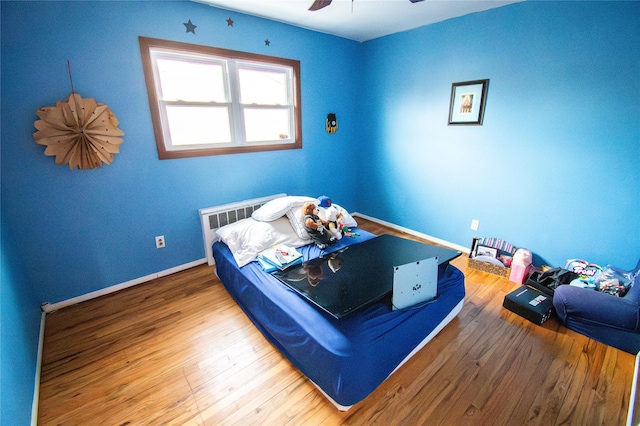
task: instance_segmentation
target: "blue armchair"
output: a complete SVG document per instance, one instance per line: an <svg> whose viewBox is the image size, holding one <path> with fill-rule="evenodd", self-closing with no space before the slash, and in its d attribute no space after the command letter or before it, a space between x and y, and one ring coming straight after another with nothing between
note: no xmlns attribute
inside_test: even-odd
<svg viewBox="0 0 640 426"><path fill-rule="evenodd" d="M634 280L630 289L624 297L616 297L608 294L569 285L557 286L553 298L553 302L557 315L567 328L593 339L633 354L637 354L640 350L640 260L633 272Z"/></svg>

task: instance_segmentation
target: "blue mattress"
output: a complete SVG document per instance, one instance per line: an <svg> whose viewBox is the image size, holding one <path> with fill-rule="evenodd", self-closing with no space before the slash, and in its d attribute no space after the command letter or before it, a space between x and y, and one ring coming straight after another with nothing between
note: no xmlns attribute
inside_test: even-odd
<svg viewBox="0 0 640 426"><path fill-rule="evenodd" d="M462 301L465 295L463 274L450 264L438 281L438 300L421 308L404 311L392 311L387 301L380 301L338 320L313 305L274 277L264 272L256 261L239 268L227 246L221 242L215 242L213 248L217 275L235 300L264 336L282 352L295 366L321 389L338 407L346 408L362 400L377 388L425 338L441 327L443 322ZM362 229L354 229L361 235L355 238L343 238L325 253L376 237ZM306 261L323 254L312 244L299 249Z"/></svg>

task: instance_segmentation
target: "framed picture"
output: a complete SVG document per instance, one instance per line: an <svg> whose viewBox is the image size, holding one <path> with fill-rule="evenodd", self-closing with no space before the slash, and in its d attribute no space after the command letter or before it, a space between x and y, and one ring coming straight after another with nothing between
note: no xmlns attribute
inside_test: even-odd
<svg viewBox="0 0 640 426"><path fill-rule="evenodd" d="M489 79L454 83L452 85L449 118L449 125L482 125L489 81Z"/></svg>
<svg viewBox="0 0 640 426"><path fill-rule="evenodd" d="M477 248L476 252L476 256L487 256L495 258L497 258L498 252L499 251L495 248L481 245L478 245Z"/></svg>

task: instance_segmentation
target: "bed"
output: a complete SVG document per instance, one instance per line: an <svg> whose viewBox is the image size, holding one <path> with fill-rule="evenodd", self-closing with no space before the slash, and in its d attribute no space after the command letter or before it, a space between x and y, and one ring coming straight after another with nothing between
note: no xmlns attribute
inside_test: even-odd
<svg viewBox="0 0 640 426"><path fill-rule="evenodd" d="M255 258L258 251L277 242L285 242L298 248L306 261L376 237L372 234L359 228L354 219L343 209L339 207L348 217L351 230L357 235L341 239L323 252L296 230L296 221L300 200L308 197L291 197L279 194L269 199L250 200L246 203L254 211L233 223L211 229L219 220L210 220L208 216L220 214L220 209L211 208L201 210L205 245L210 244L210 261L216 264L216 274L234 299L264 336L294 365L339 409L344 411L365 398L399 367L422 348L461 311L465 294L463 274L450 264L438 278L438 301L417 309L392 311L387 300L376 302L341 319L337 319L311 304L272 275L264 272Z"/></svg>

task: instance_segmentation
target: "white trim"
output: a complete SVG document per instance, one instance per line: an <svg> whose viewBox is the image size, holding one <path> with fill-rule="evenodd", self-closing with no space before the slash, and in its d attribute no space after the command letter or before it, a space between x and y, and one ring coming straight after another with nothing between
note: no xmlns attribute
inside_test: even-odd
<svg viewBox="0 0 640 426"><path fill-rule="evenodd" d="M277 59L272 60L267 57L258 58L250 54L234 57L219 51L214 52L184 48L171 48L164 46L149 46L148 51L153 72L154 88L158 106L166 151L185 151L195 149L217 148L272 144L296 144L295 100L295 67L291 64L281 62ZM164 59L180 62L184 64L211 65L221 67L221 81L215 81L224 87L224 99L204 101L189 97L187 93L181 92L181 99L167 99L163 98L162 83L159 61ZM199 144L173 142L168 110L172 106L188 106L192 108L224 108L228 113L228 120L220 125L228 125L230 139L213 142L203 142ZM281 92L286 99L285 104L276 103L259 105L241 103L241 89L240 70L249 70L276 73L284 76L286 85ZM247 140L245 125L246 121L245 109L260 109L265 107L287 111L288 123L288 137L284 139ZM187 78L191 71L187 71Z"/></svg>
<svg viewBox="0 0 640 426"><path fill-rule="evenodd" d="M206 257L195 261L164 270L159 272L118 284L102 289L76 297L52 304L48 303L42 303L41 308L44 313L50 313L65 307L105 295L130 287L178 272L203 264L207 262Z"/></svg>
<svg viewBox="0 0 640 426"><path fill-rule="evenodd" d="M379 219L361 213L355 212L351 215L361 217L370 221L378 223L399 231L421 238L428 240L434 243L438 244L469 254L470 252L470 248L466 247L444 240L407 228Z"/></svg>
<svg viewBox="0 0 640 426"><path fill-rule="evenodd" d="M640 360L640 351L635 358L635 365L633 379L630 394L629 404L627 416L626 426L635 426L640 424L640 420L636 414L636 405L638 396L637 392L639 376Z"/></svg>
<svg viewBox="0 0 640 426"><path fill-rule="evenodd" d="M45 321L46 317L46 313L42 311L41 316L36 364L34 391L31 414L31 426L37 426L38 422L39 394L41 374L42 358L44 343Z"/></svg>
<svg viewBox="0 0 640 426"><path fill-rule="evenodd" d="M43 312L41 321L40 338L36 371L36 384L32 409L32 425L36 426L37 422L41 360L44 337L44 328L46 314L68 306L95 298L162 277L206 263L208 258L204 258L195 261L119 284L53 304L43 303L41 307ZM464 252L469 253L470 249L447 241L360 213L356 212L351 214L411 235ZM409 354L400 363L387 378L421 349L459 313L463 304L462 300L435 329ZM199 210L202 219L207 214L220 209L220 207L228 208L233 205L247 203L241 202ZM340 411L348 411L352 406L342 406L327 395L320 387L316 386ZM275 196L263 197L269 199L287 194L279 194ZM250 200L254 202L262 199ZM205 245L207 240L205 236Z"/></svg>
<svg viewBox="0 0 640 426"><path fill-rule="evenodd" d="M50 313L62 308L105 295L136 285L158 278L162 277L194 267L207 262L207 258L204 258L181 265L172 268L115 285L99 290L76 297L52 304L46 302L41 305L41 308L44 313ZM353 216L361 217L370 221L381 224L396 230L446 246L465 253L470 253L470 248L461 246L429 235L360 213L354 211ZM227 208L236 204L243 204L246 202L240 202L200 210L201 217L221 207ZM275 197L286 195L287 194L279 194L249 201L254 202L271 199ZM207 244L206 237L205 244Z"/></svg>

